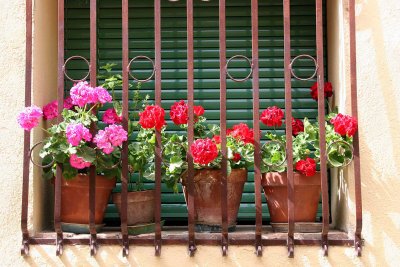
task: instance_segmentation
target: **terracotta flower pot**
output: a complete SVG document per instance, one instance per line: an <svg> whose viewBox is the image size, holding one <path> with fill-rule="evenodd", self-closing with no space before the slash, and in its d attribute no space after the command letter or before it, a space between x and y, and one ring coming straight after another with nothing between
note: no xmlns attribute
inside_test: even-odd
<svg viewBox="0 0 400 267"><path fill-rule="evenodd" d="M194 192L195 218L198 230L203 231L220 231L222 223L221 210L221 190L220 169L203 169L201 170L195 170L194 179ZM227 179L228 198L227 202L228 214L228 224L232 231L235 226L244 185L247 179L247 169L233 169ZM186 203L188 197L186 175L182 177L182 182Z"/></svg>
<svg viewBox="0 0 400 267"><path fill-rule="evenodd" d="M77 176L69 180L62 179L61 190L61 222L65 223L84 224L89 224L89 175L79 174ZM96 178L95 201L95 224L101 224L103 220L105 212L112 189L115 187L116 181L115 177L111 179L97 174Z"/></svg>
<svg viewBox="0 0 400 267"><path fill-rule="evenodd" d="M155 206L154 199L154 190L148 190L144 191L140 191L128 192L127 196L127 224L130 226L140 224L144 224L153 222L154 218L154 210ZM113 201L116 205L119 212L121 215L121 201L122 193L113 193Z"/></svg>
<svg viewBox="0 0 400 267"><path fill-rule="evenodd" d="M321 179L319 171L313 176L308 177L299 173L294 172L294 196L295 218L295 222L315 222L321 190ZM262 184L267 201L272 223L288 223L288 205L287 182L287 173L270 172L262 175Z"/></svg>

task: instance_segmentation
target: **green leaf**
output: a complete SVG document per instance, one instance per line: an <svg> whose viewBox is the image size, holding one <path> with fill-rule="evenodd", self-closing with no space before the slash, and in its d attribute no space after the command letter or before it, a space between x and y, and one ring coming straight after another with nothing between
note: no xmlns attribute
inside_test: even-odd
<svg viewBox="0 0 400 267"><path fill-rule="evenodd" d="M96 153L95 149L85 146L83 146L78 149L76 154L77 156L82 158L86 161L91 163L95 161L96 157Z"/></svg>

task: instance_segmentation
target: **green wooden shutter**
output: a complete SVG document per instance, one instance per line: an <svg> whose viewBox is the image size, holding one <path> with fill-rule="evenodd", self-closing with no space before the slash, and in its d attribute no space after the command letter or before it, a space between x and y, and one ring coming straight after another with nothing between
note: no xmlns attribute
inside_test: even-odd
<svg viewBox="0 0 400 267"><path fill-rule="evenodd" d="M195 91L195 104L204 106L206 111L205 115L210 123L219 123L219 58L218 1L214 0L210 2L195 1L194 21ZM283 12L282 1L268 0L259 0L259 25L260 105L261 109L274 105L284 108L283 23ZM187 94L186 67L186 14L185 1L171 2L164 0L162 4L162 103L164 108L169 108L171 104L180 99L186 99ZM122 52L121 19L121 2L112 0L100 0L98 6L98 66L111 62L119 64L115 71L121 73ZM141 54L154 59L154 41L153 0L130 1L129 39L130 59ZM227 58L239 54L251 58L251 18L250 1L231 0L227 2ZM292 0L291 15L292 57L305 53L315 56L316 52L315 27L315 0ZM89 0L67 0L66 5L66 56L81 55L89 58ZM228 127L243 121L252 127L252 99L251 80L239 84L228 79L227 86ZM294 118L308 117L315 120L317 114L317 103L310 97L309 88L313 82L292 80ZM162 215L168 222L176 220L186 221L187 211L182 193L174 194L163 185L162 202ZM248 181L245 186L239 213L239 221L255 220L254 191L254 173L250 170ZM249 70L248 63L242 61L232 62L230 67L231 73L236 77L245 77ZM295 64L296 72L299 76L309 76L315 71L311 61L304 60ZM87 67L81 62L72 62L68 65L71 76L82 77ZM150 72L150 64L138 61L133 72L140 78L146 77ZM107 221L117 221L119 217L115 206L110 202L106 216ZM142 85L142 92L154 96L154 80ZM269 220L268 209L263 195L263 219ZM169 130L178 132L178 128L169 122ZM121 90L117 90L117 98L121 98ZM146 187L151 188L153 183L148 183ZM66 82L67 89L72 83ZM121 190L119 184L115 191ZM283 128L277 130L283 133ZM322 215L319 211L318 218ZM264 133L266 128L262 126Z"/></svg>

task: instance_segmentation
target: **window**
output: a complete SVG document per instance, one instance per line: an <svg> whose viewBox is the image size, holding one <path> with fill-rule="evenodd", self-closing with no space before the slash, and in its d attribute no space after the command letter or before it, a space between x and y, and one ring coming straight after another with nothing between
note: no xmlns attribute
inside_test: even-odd
<svg viewBox="0 0 400 267"><path fill-rule="evenodd" d="M219 121L219 61L218 2L207 3L195 3L194 22L194 88L195 104L201 104L210 111L209 118L213 121ZM282 4L271 1L259 1L259 25L260 103L261 109L274 104L284 108L284 92L283 31ZM162 52L162 91L161 98L166 106L179 99L186 99L186 55L186 6L184 2L172 3L163 0L161 14ZM97 9L97 52L97 67L109 62L116 62L121 69L122 48L121 43L121 4L114 1L99 1ZM230 1L227 5L227 32L227 58L239 54L243 54L250 58L252 53L251 7L242 1ZM89 59L90 44L89 39L89 4L85 1L66 1L65 58L78 54ZM143 1L131 5L129 26L130 26L129 58L139 55L144 55L154 59L153 8L151 1ZM292 27L291 55L308 54L315 56L315 22L314 1L292 1L291 11ZM252 81L241 83L227 81L228 103L228 126L242 121L252 124ZM317 118L317 107L315 102L304 98L309 92L310 82L292 81L293 116ZM182 196L165 191L161 215L166 219L186 219L187 215ZM239 221L249 222L255 220L254 189L254 175L250 175L249 183L246 184L239 213ZM233 63L235 76L244 77L249 70L244 63ZM77 62L69 64L69 74L79 76L86 67ZM302 75L306 76L314 71L312 64L305 63L300 66ZM143 84L143 92L153 95L154 81ZM109 221L116 220L115 209L111 204L106 215ZM263 219L268 221L267 205L263 204ZM315 239L306 239L299 243L315 244ZM139 68L138 75L146 75L148 70ZM336 244L351 244L350 240L342 240ZM286 244L284 234L278 243ZM148 238L144 243L151 243L152 239ZM68 88L72 85L67 82L64 87ZM121 91L117 91L117 95L121 96Z"/></svg>

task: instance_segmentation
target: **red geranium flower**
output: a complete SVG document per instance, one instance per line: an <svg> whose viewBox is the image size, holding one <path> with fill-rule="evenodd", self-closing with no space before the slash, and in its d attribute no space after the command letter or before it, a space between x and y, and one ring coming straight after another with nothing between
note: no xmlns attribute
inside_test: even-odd
<svg viewBox="0 0 400 267"><path fill-rule="evenodd" d="M333 95L333 91L332 84L329 82L325 82L324 87L324 92L325 98L330 97ZM318 100L318 84L316 81L310 89L312 91L310 92L312 97L314 100Z"/></svg>
<svg viewBox="0 0 400 267"><path fill-rule="evenodd" d="M154 128L158 130L162 130L160 129L166 124L165 121L165 113L164 109L159 106L155 105L146 106L146 107L144 111L139 113L140 119L139 118L139 123L143 128L148 129Z"/></svg>
<svg viewBox="0 0 400 267"><path fill-rule="evenodd" d="M220 135L214 135L212 139L216 144L220 144L221 143L221 139Z"/></svg>
<svg viewBox="0 0 400 267"><path fill-rule="evenodd" d="M304 132L304 125L302 121L301 120L292 118L292 133L295 137L296 136L301 132Z"/></svg>
<svg viewBox="0 0 400 267"><path fill-rule="evenodd" d="M227 130L227 134L237 139L241 140L245 143L249 143L254 144L254 134L253 129L249 128L245 123L239 123L241 124L234 125L232 128Z"/></svg>
<svg viewBox="0 0 400 267"><path fill-rule="evenodd" d="M335 132L342 136L346 135L350 137L354 135L357 132L358 124L356 119L348 115L344 115L340 113L334 118L332 118L330 122L333 124Z"/></svg>
<svg viewBox="0 0 400 267"><path fill-rule="evenodd" d="M282 109L281 109L276 106L271 106L273 107L269 107L261 113L261 120L265 125L274 127L276 126L280 127L282 124L282 120L284 116Z"/></svg>
<svg viewBox="0 0 400 267"><path fill-rule="evenodd" d="M233 161L236 162L240 161L241 159L241 155L239 153L235 153L233 156Z"/></svg>
<svg viewBox="0 0 400 267"><path fill-rule="evenodd" d="M183 124L187 124L188 120L188 107L186 103L182 100L178 101L180 102L176 102L171 106L170 113L171 120L177 125Z"/></svg>
<svg viewBox="0 0 400 267"><path fill-rule="evenodd" d="M188 112L188 106L183 100L179 100L181 101L176 102L171 106L170 115L171 119L176 125L187 124L189 119ZM195 121L197 121L199 116L202 116L204 113L204 108L201 106L195 106L194 105L193 110L195 117Z"/></svg>
<svg viewBox="0 0 400 267"><path fill-rule="evenodd" d="M194 114L197 116L201 116L203 115L205 111L203 107L201 106L194 106Z"/></svg>
<svg viewBox="0 0 400 267"><path fill-rule="evenodd" d="M314 159L310 158L306 158L305 160L300 160L297 162L295 167L297 171L298 171L306 176L313 176L316 172L316 163Z"/></svg>
<svg viewBox="0 0 400 267"><path fill-rule="evenodd" d="M198 139L194 141L190 148L191 153L193 157L194 162L199 164L206 165L208 164L217 158L218 154L218 149L216 145L211 139L207 138L205 139Z"/></svg>

